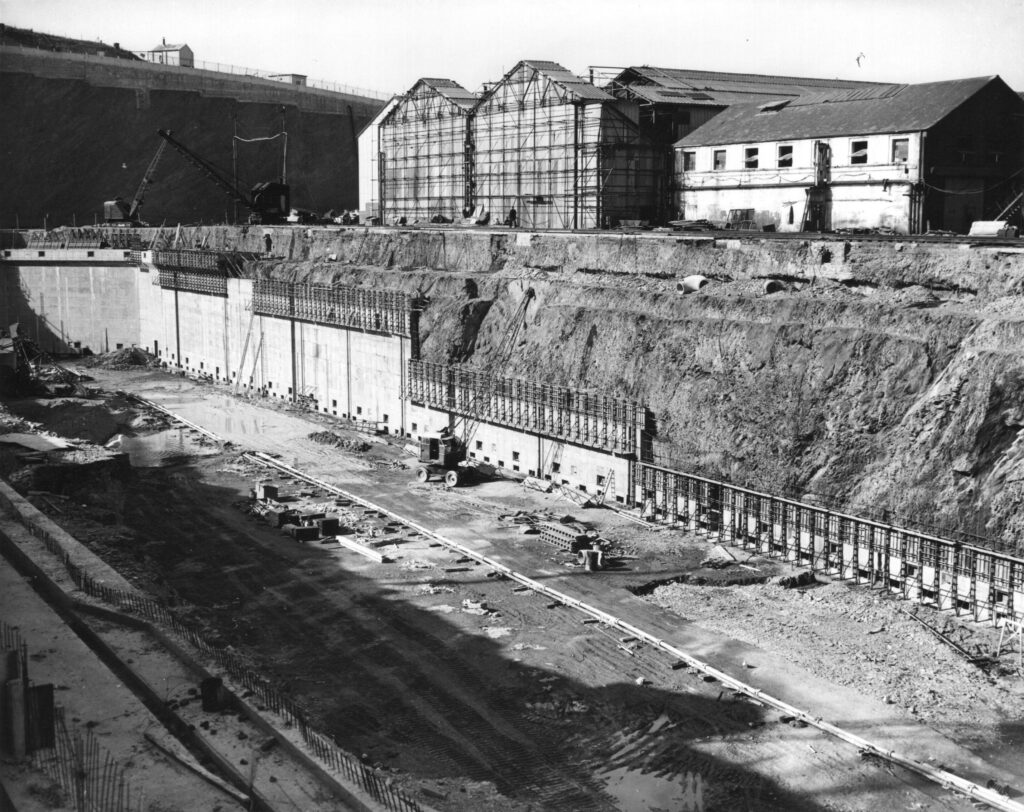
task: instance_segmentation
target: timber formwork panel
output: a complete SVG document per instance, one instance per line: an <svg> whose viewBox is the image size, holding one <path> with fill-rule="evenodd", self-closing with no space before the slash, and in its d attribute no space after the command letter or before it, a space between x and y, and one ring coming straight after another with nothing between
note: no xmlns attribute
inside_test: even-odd
<svg viewBox="0 0 1024 812"><path fill-rule="evenodd" d="M216 252L184 249L180 250L161 250L150 251L152 264L159 268L176 268L210 272L216 272L221 270L221 256ZM142 255L140 251L140 262Z"/></svg>
<svg viewBox="0 0 1024 812"><path fill-rule="evenodd" d="M341 286L322 286L292 283L273 280L255 280L253 288L253 312L258 315L266 315L391 335L410 336L410 315L415 300L400 291L387 291Z"/></svg>
<svg viewBox="0 0 1024 812"><path fill-rule="evenodd" d="M160 288L171 289L196 293L227 297L227 278L224 274L160 267L158 273L158 281Z"/></svg>
<svg viewBox="0 0 1024 812"><path fill-rule="evenodd" d="M615 398L527 380L492 375L486 371L416 360L409 360L405 395L413 402L466 417L473 421L481 421L620 455L635 455L638 421L643 420L643 409L637 404Z"/></svg>
<svg viewBox="0 0 1024 812"><path fill-rule="evenodd" d="M991 549L843 513L828 508L772 495L643 462L635 462L635 480L641 504L654 506L650 514L656 520L682 524L692 531L820 571L837 578L884 587L907 598L993 622L1024 617L1024 559L1005 549Z"/></svg>

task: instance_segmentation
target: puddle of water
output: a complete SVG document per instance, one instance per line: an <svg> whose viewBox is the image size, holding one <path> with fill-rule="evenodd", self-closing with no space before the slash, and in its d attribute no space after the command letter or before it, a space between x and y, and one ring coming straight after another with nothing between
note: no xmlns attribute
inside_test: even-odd
<svg viewBox="0 0 1024 812"><path fill-rule="evenodd" d="M607 792L616 800L618 809L624 812L650 812L654 810L673 810L679 812L704 812L702 792L699 786L699 779L688 774L669 779L623 767L604 773Z"/></svg>
<svg viewBox="0 0 1024 812"><path fill-rule="evenodd" d="M118 448L129 455L130 464L134 467L161 467L180 463L191 457L215 454L220 450L209 446L200 445L186 428L171 428L143 436L121 436L107 446L111 448Z"/></svg>

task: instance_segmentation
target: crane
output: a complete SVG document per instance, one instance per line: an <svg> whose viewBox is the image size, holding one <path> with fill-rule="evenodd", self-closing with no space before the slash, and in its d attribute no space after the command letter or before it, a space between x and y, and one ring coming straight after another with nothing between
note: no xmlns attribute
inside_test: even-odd
<svg viewBox="0 0 1024 812"><path fill-rule="evenodd" d="M104 203L104 212L105 222L112 225L135 226L140 225L139 212L149 185L150 185L157 166L167 145L167 141L161 141L155 154L150 163L130 204L119 197Z"/></svg>
<svg viewBox="0 0 1024 812"><path fill-rule="evenodd" d="M468 450L480 422L477 407L477 397L475 396L458 422L441 432L439 436L424 437L419 442L419 465L416 472L418 481L427 482L432 475L441 475L448 487L455 487L465 481L467 473L472 473L474 465L468 458ZM493 369L503 369L511 357L516 346L516 340L525 321L527 308L535 296L534 288L527 288L497 348L493 362Z"/></svg>
<svg viewBox="0 0 1024 812"><path fill-rule="evenodd" d="M250 211L249 220L250 224L269 224L283 222L290 210L290 189L287 184L275 182L264 182L256 184L248 194L222 175L215 166L172 137L170 132L160 129L157 134L232 198L247 207Z"/></svg>

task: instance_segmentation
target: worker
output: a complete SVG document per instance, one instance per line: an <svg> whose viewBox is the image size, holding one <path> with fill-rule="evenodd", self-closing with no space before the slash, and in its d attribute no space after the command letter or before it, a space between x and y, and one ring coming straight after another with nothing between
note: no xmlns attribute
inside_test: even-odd
<svg viewBox="0 0 1024 812"><path fill-rule="evenodd" d="M518 218L516 209L513 205L509 211L507 221L507 225L512 228L518 228Z"/></svg>
<svg viewBox="0 0 1024 812"><path fill-rule="evenodd" d="M272 246L272 238L269 233L265 233L264 238L266 253L268 256L271 254Z"/></svg>

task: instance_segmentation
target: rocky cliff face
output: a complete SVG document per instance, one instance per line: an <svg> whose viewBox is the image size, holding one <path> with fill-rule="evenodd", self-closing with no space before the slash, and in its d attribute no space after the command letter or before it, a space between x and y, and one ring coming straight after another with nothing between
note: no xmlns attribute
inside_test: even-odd
<svg viewBox="0 0 1024 812"><path fill-rule="evenodd" d="M857 512L872 511L1015 541L1024 519L1024 443L1017 440L1024 422L1024 254L994 249L851 243L745 243L693 244L671 238L489 235L349 232L344 235L294 235L306 260L264 266L260 272L302 280L403 288L431 299L421 323L424 357L488 365L527 287L536 293L506 373L623 394L645 403L653 413L653 452L659 460L777 492L824 495ZM682 276L701 273L712 281L699 292L685 295L678 290ZM317 261L332 253L338 262Z"/></svg>

